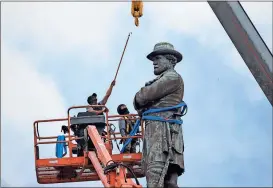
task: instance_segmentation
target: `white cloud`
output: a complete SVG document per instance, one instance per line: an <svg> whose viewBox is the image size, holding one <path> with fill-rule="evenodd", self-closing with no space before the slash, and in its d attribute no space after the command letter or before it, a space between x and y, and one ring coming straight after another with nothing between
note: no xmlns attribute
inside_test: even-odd
<svg viewBox="0 0 273 188"><path fill-rule="evenodd" d="M50 76L39 73L33 65L31 58L22 53L11 48L4 44L2 45L1 68L1 84L2 90L1 101L2 117L1 121L2 129L2 143L1 148L3 152L1 154L2 160L2 164L1 168L2 174L1 178L10 184L10 186L21 186L25 184L35 184L36 180L34 168L33 135L33 122L38 119L49 119L66 117L66 109L63 98L58 89L54 81ZM40 125L40 136L52 136L60 134L60 123L49 123L46 125ZM40 146L41 152L41 157L53 157L55 153L55 149L54 145ZM14 181L14 177L16 177L16 181Z"/></svg>
<svg viewBox="0 0 273 188"><path fill-rule="evenodd" d="M80 49L81 55L85 58L89 57L98 58L106 58L109 53L110 43L114 36L112 34L116 32L119 27L118 15L119 7L126 5L125 3L93 2L55 2L15 3L7 2L2 4L2 17L3 35L15 39L29 37L27 40L31 40L36 46L38 51L45 53L46 52L54 52L58 53L67 52L71 50Z"/></svg>
<svg viewBox="0 0 273 188"><path fill-rule="evenodd" d="M2 93L1 97L2 121L2 133L3 137L2 144L2 149L6 152L2 152L2 158L5 163L2 163L2 178L14 186L22 184L27 177L18 169L34 169L34 165L34 160L33 147L33 133L33 129L32 124L36 119L53 118L52 116L64 115L65 110L62 97L54 84L54 81L45 75L40 74L30 65L31 59L26 57L18 51L14 51L10 49L6 45L2 45L1 68L1 81ZM11 176L11 173L17 177L16 181L13 181L14 176ZM31 174L34 179L34 170L32 174L28 172L25 174ZM13 150L9 147L19 148Z"/></svg>
<svg viewBox="0 0 273 188"><path fill-rule="evenodd" d="M224 55L233 53L235 48L229 38L219 21L211 9L207 2L160 2L156 3L145 3L145 14L152 23L154 30L160 33L166 33L173 31L180 33L183 36L192 37L204 46L212 49L213 50L221 51ZM272 43L272 3L268 2L242 2L243 5L247 13L250 17L266 42L271 49ZM239 65L232 63L231 66L233 69L237 69ZM238 62L242 60L239 58ZM236 50L235 53L239 53Z"/></svg>
<svg viewBox="0 0 273 188"><path fill-rule="evenodd" d="M58 90L53 79L48 75L43 75L39 73L36 69L31 63L32 59L24 56L25 55L17 51L11 50L10 48L3 44L2 51L2 75L1 84L3 88L3 93L2 95L3 103L2 103L4 111L3 110L4 115L12 120L15 113L18 116L12 121L16 121L13 123L20 123L17 121L29 121L33 117L39 117L48 118L54 115L63 115L64 111L64 103L63 99ZM28 114L22 113L22 111L26 106L28 110ZM17 105L20 108L16 108Z"/></svg>
<svg viewBox="0 0 273 188"><path fill-rule="evenodd" d="M223 32L219 32L220 27L217 19L213 13L207 2L191 2L193 3L185 2L159 2L157 3L145 3L146 7L145 11L146 15L150 17L151 22L162 32L168 33L171 30L181 33L183 37L184 36L193 37L200 42L205 45L209 45L221 43L223 40L217 36L212 41L210 36L212 32L221 34Z"/></svg>

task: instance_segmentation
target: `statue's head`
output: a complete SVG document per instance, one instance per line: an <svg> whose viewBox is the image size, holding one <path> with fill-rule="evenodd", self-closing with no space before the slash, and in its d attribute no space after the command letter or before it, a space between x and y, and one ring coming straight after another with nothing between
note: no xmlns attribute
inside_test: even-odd
<svg viewBox="0 0 273 188"><path fill-rule="evenodd" d="M150 53L147 57L149 60L153 61L154 69L154 73L155 75L159 75L166 71L175 67L176 63L180 62L181 61L183 57L182 54L175 50L172 44L166 42L163 42L156 44L154 48L154 51Z"/></svg>

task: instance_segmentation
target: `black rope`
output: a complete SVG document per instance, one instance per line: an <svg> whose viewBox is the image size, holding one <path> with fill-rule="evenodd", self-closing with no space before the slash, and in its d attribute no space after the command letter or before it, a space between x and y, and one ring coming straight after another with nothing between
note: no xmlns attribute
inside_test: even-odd
<svg viewBox="0 0 273 188"><path fill-rule="evenodd" d="M119 164L118 164L114 162L114 163L106 165L106 167L104 169L104 174L106 174L113 170L117 167L118 167Z"/></svg>
<svg viewBox="0 0 273 188"><path fill-rule="evenodd" d="M122 166L128 169L129 171L135 179L137 185L141 185L140 184L135 174L132 169L128 166L124 164L120 164L120 166Z"/></svg>
<svg viewBox="0 0 273 188"><path fill-rule="evenodd" d="M135 174L132 169L128 166L124 164L120 163L113 162L113 163L109 165L108 163L105 168L104 169L104 174L106 174L113 170L119 166L123 166L123 167L127 168L134 178L136 182L137 185L141 185L140 184ZM106 162L109 163L111 161Z"/></svg>
<svg viewBox="0 0 273 188"><path fill-rule="evenodd" d="M109 160L106 164L106 166L108 166L110 162L116 163L112 160Z"/></svg>

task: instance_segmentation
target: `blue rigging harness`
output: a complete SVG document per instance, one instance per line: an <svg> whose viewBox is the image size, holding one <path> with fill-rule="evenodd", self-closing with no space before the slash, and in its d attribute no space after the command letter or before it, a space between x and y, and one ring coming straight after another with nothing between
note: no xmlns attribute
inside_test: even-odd
<svg viewBox="0 0 273 188"><path fill-rule="evenodd" d="M142 120L148 120L165 122L179 124L183 124L183 121L181 120L165 118L157 116L150 116L147 114L153 113L162 112L171 110L176 109L183 107L183 108L181 112L181 116L183 116L187 113L184 112L187 110L187 105L185 102L181 102L180 104L174 106L161 108L151 109L148 110L142 113ZM130 131L130 136L134 136L136 134L138 129L140 125L141 120L138 119L135 124L131 132ZM132 138L128 138L125 142L122 149L121 148L121 153L123 153L126 147L132 140Z"/></svg>

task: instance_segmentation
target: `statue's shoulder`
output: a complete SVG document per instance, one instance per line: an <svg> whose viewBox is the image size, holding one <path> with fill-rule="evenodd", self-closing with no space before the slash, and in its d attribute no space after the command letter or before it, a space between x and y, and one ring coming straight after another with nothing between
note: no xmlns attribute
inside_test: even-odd
<svg viewBox="0 0 273 188"><path fill-rule="evenodd" d="M166 74L165 72L163 76L168 78L171 79L182 79L181 75L174 70L170 70L166 72Z"/></svg>

